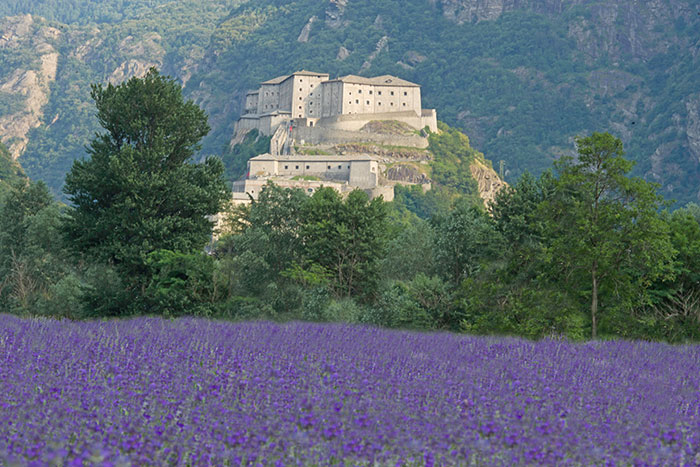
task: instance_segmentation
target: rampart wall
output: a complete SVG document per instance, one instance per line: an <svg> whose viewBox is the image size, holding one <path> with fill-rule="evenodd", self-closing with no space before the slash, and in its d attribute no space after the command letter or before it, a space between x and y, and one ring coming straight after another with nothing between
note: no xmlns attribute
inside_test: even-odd
<svg viewBox="0 0 700 467"><path fill-rule="evenodd" d="M419 148L423 149L428 147L428 143L427 139L416 135L405 136L397 135L387 135L357 131L352 131L316 126L296 126L293 131L292 136L297 143L322 144L338 144L358 142L369 142L392 146L403 146Z"/></svg>

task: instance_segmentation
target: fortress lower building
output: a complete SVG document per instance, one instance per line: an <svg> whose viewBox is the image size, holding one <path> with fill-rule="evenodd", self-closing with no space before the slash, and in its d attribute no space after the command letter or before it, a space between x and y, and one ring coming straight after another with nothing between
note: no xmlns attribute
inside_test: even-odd
<svg viewBox="0 0 700 467"><path fill-rule="evenodd" d="M358 154L345 156L337 155L312 156L299 154L286 156L263 154L249 160L247 178L233 184L233 201L247 203L251 198L256 199L268 181L272 181L279 186L301 188L310 195L322 186L330 187L343 194L359 188L373 198L382 195L387 202L393 200L393 186L384 186L380 184L380 171L378 161L371 156Z"/></svg>
<svg viewBox="0 0 700 467"><path fill-rule="evenodd" d="M265 135L272 135L282 123L293 122L297 126L320 127L349 131L357 131L370 120L395 120L403 122L418 130L426 127L437 133L437 117L434 109L422 109L420 85L390 75L368 78L352 75L329 80L329 74L301 71L289 75L281 76L261 83L258 90L248 92L245 103L245 112L236 124L236 132L257 129Z"/></svg>

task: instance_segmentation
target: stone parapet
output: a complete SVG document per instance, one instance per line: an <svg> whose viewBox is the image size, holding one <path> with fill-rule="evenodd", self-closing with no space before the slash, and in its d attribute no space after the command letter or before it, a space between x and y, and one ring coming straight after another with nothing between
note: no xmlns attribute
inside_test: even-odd
<svg viewBox="0 0 700 467"><path fill-rule="evenodd" d="M297 143L322 144L338 144L360 142L368 142L391 146L403 146L424 149L428 147L429 143L427 139L418 135L403 136L401 135L389 135L357 131L353 131L330 128L317 125L312 127L297 125L293 131L292 136ZM369 121L365 120L360 128Z"/></svg>

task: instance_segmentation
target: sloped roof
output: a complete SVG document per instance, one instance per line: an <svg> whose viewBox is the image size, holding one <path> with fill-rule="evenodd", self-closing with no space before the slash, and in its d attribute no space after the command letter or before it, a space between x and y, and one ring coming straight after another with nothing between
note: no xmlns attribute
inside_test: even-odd
<svg viewBox="0 0 700 467"><path fill-rule="evenodd" d="M323 76L327 77L330 75L327 73L322 73L314 72L306 70L302 70L292 74L292 76L294 75L309 76L318 76L323 77Z"/></svg>
<svg viewBox="0 0 700 467"><path fill-rule="evenodd" d="M263 85L268 84L272 85L281 83L293 76L310 76L329 77L329 74L325 73L319 73L306 70L302 70L293 73L289 75L285 75L277 77L267 81L262 82Z"/></svg>
<svg viewBox="0 0 700 467"><path fill-rule="evenodd" d="M291 76L292 75L283 75L263 82L261 83L262 85L269 84L279 84L283 82Z"/></svg>
<svg viewBox="0 0 700 467"><path fill-rule="evenodd" d="M372 85L377 86L390 86L413 87L420 87L419 85L391 75L386 75L370 78L363 77L355 75L348 75L329 81L339 81L344 83Z"/></svg>

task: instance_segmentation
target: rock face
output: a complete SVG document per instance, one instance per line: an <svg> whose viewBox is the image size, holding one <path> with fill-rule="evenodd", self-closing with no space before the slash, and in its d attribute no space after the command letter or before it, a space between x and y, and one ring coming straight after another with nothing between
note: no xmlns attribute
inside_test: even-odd
<svg viewBox="0 0 700 467"><path fill-rule="evenodd" d="M349 0L330 0L327 8L325 13L326 17L325 21L327 26L336 29L344 26L347 24L343 20L343 16Z"/></svg>
<svg viewBox="0 0 700 467"><path fill-rule="evenodd" d="M551 16L558 16L565 10L579 5L587 8L589 14L577 18L569 27L569 35L576 40L579 48L592 59L607 55L618 59L624 54L646 59L670 47L671 40L662 25L671 29L679 18L687 18L698 13L681 0L650 0L643 2L635 0L624 0L593 2L586 0L430 0L432 5L441 9L445 17L457 23L497 20L504 13L520 9L525 9Z"/></svg>
<svg viewBox="0 0 700 467"><path fill-rule="evenodd" d="M487 207L495 200L496 194L508 184L501 180L496 172L482 161L476 158L470 166L470 171L473 177L477 182L479 195L482 199Z"/></svg>
<svg viewBox="0 0 700 467"><path fill-rule="evenodd" d="M314 23L317 19L317 16L312 16L308 21L301 31L297 41L301 43L305 43L309 41L311 31Z"/></svg>
<svg viewBox="0 0 700 467"><path fill-rule="evenodd" d="M336 59L340 61L343 61L350 56L351 52L346 48L342 46L341 46L337 54Z"/></svg>
<svg viewBox="0 0 700 467"><path fill-rule="evenodd" d="M0 19L0 48L21 54L23 62L9 73L0 73L0 93L12 96L22 102L18 109L13 107L11 111L0 115L0 140L7 146L14 160L20 157L28 145L30 132L44 123L44 109L51 96L51 86L57 79L60 61L65 58L84 62L105 61L99 48L103 45L102 32L99 28L73 29L67 34L51 26L43 19L25 15ZM162 68L166 51L161 44L161 36L156 33L146 33L140 37L127 36L118 44L117 49L123 60L103 78L111 83L117 84L134 76L142 76L152 67ZM46 124L54 124L61 116L54 114ZM66 56L62 57L58 50L65 51Z"/></svg>
<svg viewBox="0 0 700 467"><path fill-rule="evenodd" d="M144 76L151 67L161 68L163 64L163 59L165 55L165 50L160 43L162 39L160 35L156 33L148 33L138 39L130 35L123 39L119 45L119 51L124 55L128 57L119 64L109 76L108 81L113 84L118 84L135 76L140 77Z"/></svg>
<svg viewBox="0 0 700 467"><path fill-rule="evenodd" d="M371 53L367 59L363 64L360 70L360 72L366 71L371 67L372 63L379 54L383 51L388 48L389 40L389 36L384 36L377 42L375 50Z"/></svg>
<svg viewBox="0 0 700 467"><path fill-rule="evenodd" d="M691 151L695 158L700 162L700 93L693 96L690 96L686 102L686 107L688 114L688 121L686 131L688 139L688 144Z"/></svg>
<svg viewBox="0 0 700 467"><path fill-rule="evenodd" d="M31 15L4 18L0 23L0 48L32 50L36 60L26 66L17 68L0 81L0 92L22 97L23 104L20 109L12 113L0 116L0 139L7 145L12 157L16 160L27 147L29 131L40 126L43 115L43 107L48 102L50 86L56 78L59 55L53 44L60 36L60 31L47 25L43 22L36 22Z"/></svg>
<svg viewBox="0 0 700 467"><path fill-rule="evenodd" d="M386 178L391 181L402 182L425 185L431 183L430 179L422 172L415 167L415 166L403 164L398 164L388 168L385 173Z"/></svg>

